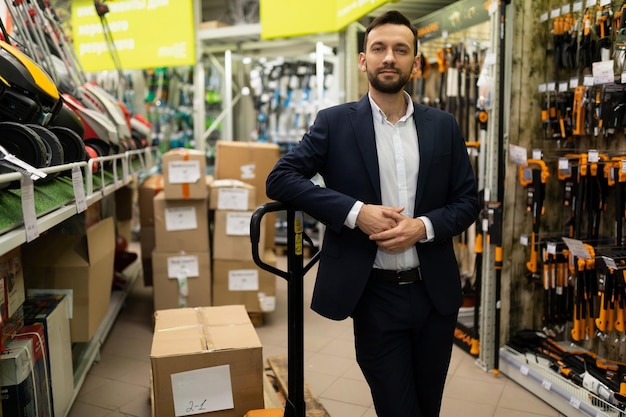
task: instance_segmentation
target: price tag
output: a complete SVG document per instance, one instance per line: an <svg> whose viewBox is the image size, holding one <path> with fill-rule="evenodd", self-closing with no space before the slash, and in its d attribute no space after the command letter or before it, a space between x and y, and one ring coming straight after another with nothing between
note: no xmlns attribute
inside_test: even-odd
<svg viewBox="0 0 626 417"><path fill-rule="evenodd" d="M599 162L599 154L598 150L590 149L592 150L588 150L588 162L593 163Z"/></svg>
<svg viewBox="0 0 626 417"><path fill-rule="evenodd" d="M565 14L570 13L570 4L565 4L561 6L561 12L563 15L567 15Z"/></svg>
<svg viewBox="0 0 626 417"><path fill-rule="evenodd" d="M557 7L557 8L552 9L550 13L550 18L554 19L555 18L560 16L561 12L561 8Z"/></svg>
<svg viewBox="0 0 626 417"><path fill-rule="evenodd" d="M572 7L573 12L578 12L583 10L583 3L582 1L578 1L573 4L573 9Z"/></svg>
<svg viewBox="0 0 626 417"><path fill-rule="evenodd" d="M529 244L529 236L526 234L524 234L520 236L520 244L522 244L524 246L528 246Z"/></svg>
<svg viewBox="0 0 626 417"><path fill-rule="evenodd" d="M557 247L556 242L548 242L546 246L547 253L552 255L556 255L556 249Z"/></svg>
<svg viewBox="0 0 626 417"><path fill-rule="evenodd" d="M538 85L538 92L541 93L545 93L547 91L547 87L545 83L542 83Z"/></svg>
<svg viewBox="0 0 626 417"><path fill-rule="evenodd" d="M552 384L551 382L545 379L543 379L541 383L542 387L547 390L550 391Z"/></svg>
<svg viewBox="0 0 626 417"><path fill-rule="evenodd" d="M529 370L528 366L524 365L521 365L520 368L520 373L521 373L526 376L529 374Z"/></svg>
<svg viewBox="0 0 626 417"><path fill-rule="evenodd" d="M527 152L526 148L513 144L509 144L509 154L512 161L518 165L527 165Z"/></svg>
<svg viewBox="0 0 626 417"><path fill-rule="evenodd" d="M122 163L122 168L123 182L125 185L128 181L129 173L128 160L122 160L121 165Z"/></svg>
<svg viewBox="0 0 626 417"><path fill-rule="evenodd" d="M548 12L542 12L540 16L540 23L543 23L548 21L549 20L549 16Z"/></svg>
<svg viewBox="0 0 626 417"><path fill-rule="evenodd" d="M559 158L558 163L558 169L561 170L569 170L570 168L569 163L569 159L567 158Z"/></svg>
<svg viewBox="0 0 626 417"><path fill-rule="evenodd" d="M606 266L612 269L616 270L618 269L616 264L615 263L614 259L604 256L602 256L603 261L604 261Z"/></svg>
<svg viewBox="0 0 626 417"><path fill-rule="evenodd" d="M562 237L562 239L570 251L572 255L582 259L588 260L591 259L590 253L584 245L582 241L570 238Z"/></svg>
<svg viewBox="0 0 626 417"><path fill-rule="evenodd" d="M20 182L21 192L21 200L23 217L26 236L26 241L30 242L40 236L39 233L34 198L34 187L32 177L23 174Z"/></svg>
<svg viewBox="0 0 626 417"><path fill-rule="evenodd" d="M119 189L120 183L119 185L119 180L117 171L118 165L117 166L118 161L117 159L113 161L113 167L112 172L113 170L113 180L114 188L115 190Z"/></svg>
<svg viewBox="0 0 626 417"><path fill-rule="evenodd" d="M84 183L82 173L82 171L79 166L75 165L71 171L73 190L74 194L77 213L81 213L87 209L87 205L85 196Z"/></svg>
<svg viewBox="0 0 626 417"><path fill-rule="evenodd" d="M581 403L580 399L576 398L572 396L571 398L570 396L569 404L573 407L579 410Z"/></svg>
<svg viewBox="0 0 626 417"><path fill-rule="evenodd" d="M569 82L569 88L571 89L575 89L579 84L579 80L576 78L571 78Z"/></svg>
<svg viewBox="0 0 626 417"><path fill-rule="evenodd" d="M613 69L614 65L613 60L594 62L592 65L592 72L595 85L596 84L600 84L613 83L615 78Z"/></svg>

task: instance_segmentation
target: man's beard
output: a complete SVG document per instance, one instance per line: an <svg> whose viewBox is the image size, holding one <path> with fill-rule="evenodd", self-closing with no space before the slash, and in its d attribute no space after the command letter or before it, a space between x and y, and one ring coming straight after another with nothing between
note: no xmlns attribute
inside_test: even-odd
<svg viewBox="0 0 626 417"><path fill-rule="evenodd" d="M408 82L411 74L404 74L396 69L395 69L399 75L399 78L395 81L386 81L382 80L377 77L378 73L367 72L368 79L373 88L383 93L392 94L397 93L403 89Z"/></svg>

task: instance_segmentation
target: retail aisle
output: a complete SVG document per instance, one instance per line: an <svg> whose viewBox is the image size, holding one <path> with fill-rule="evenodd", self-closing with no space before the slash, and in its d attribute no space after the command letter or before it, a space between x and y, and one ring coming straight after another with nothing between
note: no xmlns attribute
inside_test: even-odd
<svg viewBox="0 0 626 417"><path fill-rule="evenodd" d="M150 417L149 382L149 357L152 335L152 288L143 286L143 280L138 278L109 336L101 348L101 356L89 372L68 417ZM355 361L350 320L335 322L322 318L307 308L305 312L305 380L332 417L375 417L368 388ZM441 417L455 417L461 415L465 417L562 417L560 413L503 375L496 377L479 369L470 355L455 346L442 410ZM266 316L264 325L256 328L264 349L264 356L283 355L287 353L286 322L286 283L278 278L276 311ZM305 300L310 299L314 273L314 267L306 276ZM284 269L285 259L278 257L278 267Z"/></svg>

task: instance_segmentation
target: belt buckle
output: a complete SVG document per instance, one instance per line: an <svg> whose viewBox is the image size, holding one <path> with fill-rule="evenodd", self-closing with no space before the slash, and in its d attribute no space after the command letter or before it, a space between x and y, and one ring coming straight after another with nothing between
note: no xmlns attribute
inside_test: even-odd
<svg viewBox="0 0 626 417"><path fill-rule="evenodd" d="M402 278L403 273L410 272L408 271L398 271L396 276L398 285L404 285L411 284L415 282L420 279L421 279L421 272L418 267L418 269L414 272L416 272L418 276L418 279L409 281L403 281Z"/></svg>

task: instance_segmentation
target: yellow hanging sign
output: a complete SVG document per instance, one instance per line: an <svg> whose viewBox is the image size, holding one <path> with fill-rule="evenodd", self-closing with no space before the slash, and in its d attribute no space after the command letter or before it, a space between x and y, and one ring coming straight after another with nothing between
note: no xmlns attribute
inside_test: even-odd
<svg viewBox="0 0 626 417"><path fill-rule="evenodd" d="M94 0L72 0L72 35L74 47L81 64L86 72L92 72L116 69L109 48L112 43L105 38L105 29L109 33L119 57L122 69L141 69L158 67L192 65L195 63L195 38L193 12L193 0L118 0L114 2L102 2L110 10L104 15L105 25L95 9Z"/></svg>
<svg viewBox="0 0 626 417"><path fill-rule="evenodd" d="M308 4L304 8L302 0L260 0L261 35L262 39L269 39L283 37L292 37L318 33L337 32L390 0L316 0L314 4Z"/></svg>

